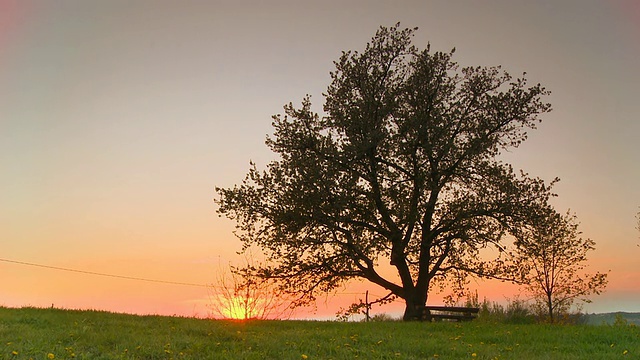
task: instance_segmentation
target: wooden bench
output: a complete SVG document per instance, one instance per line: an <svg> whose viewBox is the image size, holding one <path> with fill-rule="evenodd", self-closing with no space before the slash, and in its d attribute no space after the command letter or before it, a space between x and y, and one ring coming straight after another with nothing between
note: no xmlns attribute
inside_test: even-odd
<svg viewBox="0 0 640 360"><path fill-rule="evenodd" d="M444 319L448 320L463 321L470 321L476 318L480 308L464 307L433 306L426 306L422 308L422 320L429 321L441 321Z"/></svg>

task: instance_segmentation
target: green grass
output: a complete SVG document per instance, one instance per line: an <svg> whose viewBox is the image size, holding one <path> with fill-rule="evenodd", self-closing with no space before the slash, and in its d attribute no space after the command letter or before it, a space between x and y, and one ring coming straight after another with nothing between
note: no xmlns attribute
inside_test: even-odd
<svg viewBox="0 0 640 360"><path fill-rule="evenodd" d="M640 359L640 328L633 326L570 326L493 324L480 321L465 323L414 323L392 322L350 323L305 321L264 321L238 322L155 316L136 316L103 312L29 308L17 309L0 308L0 359L25 359L46 360L52 357L56 359L352 359L623 359Z"/></svg>

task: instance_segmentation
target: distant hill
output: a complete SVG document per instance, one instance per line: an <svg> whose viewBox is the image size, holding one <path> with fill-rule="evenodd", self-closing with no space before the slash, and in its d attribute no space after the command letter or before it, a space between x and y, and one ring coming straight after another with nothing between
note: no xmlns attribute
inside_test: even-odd
<svg viewBox="0 0 640 360"><path fill-rule="evenodd" d="M640 327L640 313L634 312L614 312L612 313L590 314L583 315L583 319L584 323L591 325L613 325L616 323L616 319L620 319L617 321L625 320L629 324L634 324Z"/></svg>

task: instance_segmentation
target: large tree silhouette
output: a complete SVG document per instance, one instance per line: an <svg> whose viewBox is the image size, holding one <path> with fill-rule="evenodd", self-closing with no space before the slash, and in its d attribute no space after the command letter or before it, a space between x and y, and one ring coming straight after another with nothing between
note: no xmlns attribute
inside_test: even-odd
<svg viewBox="0 0 640 360"><path fill-rule="evenodd" d="M312 301L318 294L331 292L352 279L366 279L406 302L405 319L416 319L434 284L452 274L475 274L479 276L500 276L500 261L482 260L478 251L488 247L500 249L506 235L521 226L547 205L551 189L543 181L515 171L497 158L503 150L517 148L550 108L542 99L548 92L540 85L528 86L525 77L514 79L498 67L459 67L452 59L453 51L448 53L419 50L410 43L415 29L401 29L398 24L392 28L381 27L363 51L345 51L336 62L325 97L324 115L312 111L310 98L305 96L299 109L291 104L284 106L284 115L273 116L274 133L265 143L280 157L261 171L253 163L245 180L232 188L217 188L219 213L235 220L244 246L260 248L272 265L254 269L262 277L279 279L282 291L298 293L300 305ZM381 269L392 265L395 274L388 276Z"/></svg>

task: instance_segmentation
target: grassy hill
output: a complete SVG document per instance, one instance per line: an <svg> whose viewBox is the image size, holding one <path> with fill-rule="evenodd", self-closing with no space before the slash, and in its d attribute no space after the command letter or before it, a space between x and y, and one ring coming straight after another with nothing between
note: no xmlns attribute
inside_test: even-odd
<svg viewBox="0 0 640 360"><path fill-rule="evenodd" d="M138 316L92 311L76 311L26 308L20 309L0 308L0 359L271 359L552 359L611 359L640 357L640 329L635 326L569 326L493 324L477 320L469 323L414 323L392 322L350 323L307 321L261 321L239 322L156 316Z"/></svg>
<svg viewBox="0 0 640 360"><path fill-rule="evenodd" d="M585 323L591 325L605 325L624 324L624 323L632 325L640 326L640 313L620 312L615 312L613 313L591 314L587 314L583 315Z"/></svg>

